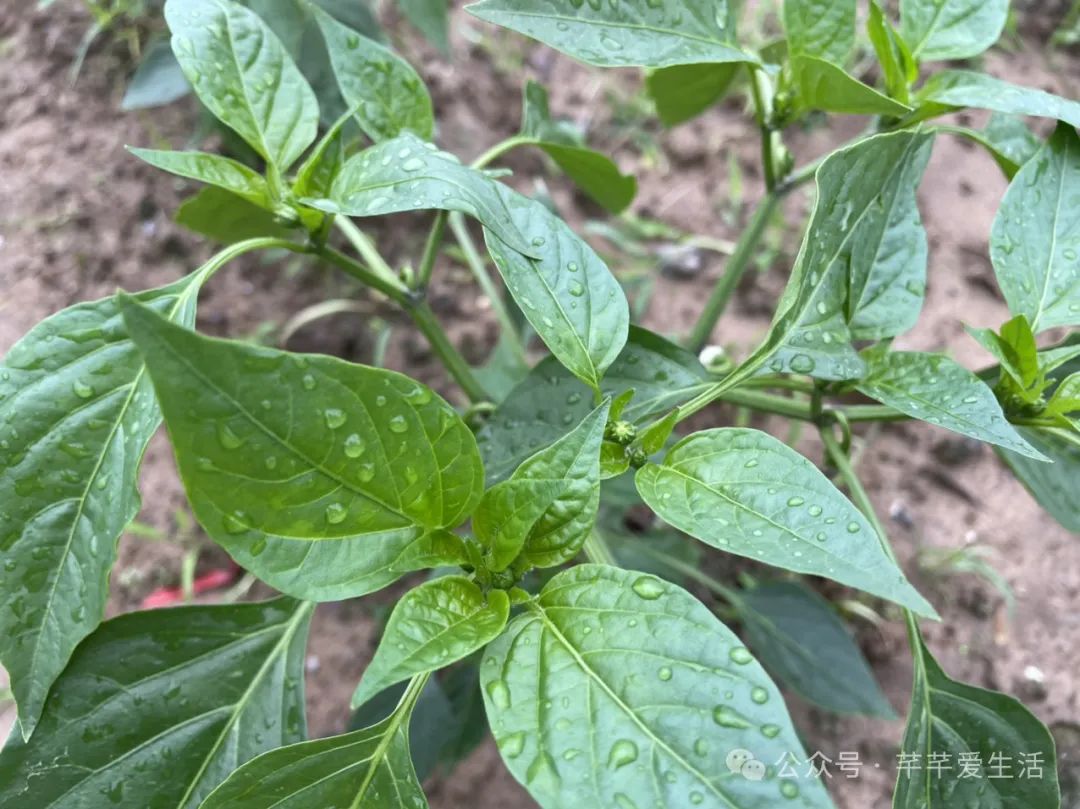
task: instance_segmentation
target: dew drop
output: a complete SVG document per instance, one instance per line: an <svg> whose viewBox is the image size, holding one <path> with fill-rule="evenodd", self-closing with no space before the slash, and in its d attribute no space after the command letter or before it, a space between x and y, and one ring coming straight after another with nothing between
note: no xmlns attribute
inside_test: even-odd
<svg viewBox="0 0 1080 809"><path fill-rule="evenodd" d="M810 516L816 517L821 515L823 511L822 507L817 505L812 505L807 509Z"/></svg>
<svg viewBox="0 0 1080 809"><path fill-rule="evenodd" d="M780 788L781 794L786 798L793 799L799 796L799 788L793 781L783 781Z"/></svg>
<svg viewBox="0 0 1080 809"><path fill-rule="evenodd" d="M749 651L744 647L733 647L729 653L730 660L739 665L744 665L750 663L753 659L753 657Z"/></svg>
<svg viewBox="0 0 1080 809"><path fill-rule="evenodd" d="M94 389L88 384L80 380L76 380L72 385L72 390L75 395L81 399L87 399L94 395Z"/></svg>
<svg viewBox="0 0 1080 809"><path fill-rule="evenodd" d="M631 763L637 760L638 756L638 747L634 742L624 739L620 739L615 742L610 751L607 762L608 767L612 769L618 769Z"/></svg>
<svg viewBox="0 0 1080 809"><path fill-rule="evenodd" d="M848 532L853 534L860 532L860 526L858 522L850 521L846 527Z"/></svg>
<svg viewBox="0 0 1080 809"><path fill-rule="evenodd" d="M546 242L545 237L541 236L535 236L531 241L531 245L538 247L543 246Z"/></svg>
<svg viewBox="0 0 1080 809"><path fill-rule="evenodd" d="M326 507L325 512L327 522L331 524L338 524L344 521L348 513L347 507L340 503L331 503Z"/></svg>
<svg viewBox="0 0 1080 809"><path fill-rule="evenodd" d="M397 434L401 434L407 431L408 427L406 420L401 414L393 416L389 421L388 424L390 431Z"/></svg>
<svg viewBox="0 0 1080 809"><path fill-rule="evenodd" d="M708 744L703 738L699 738L694 743L693 747L694 753L700 757L705 757L708 752Z"/></svg>
<svg viewBox="0 0 1080 809"><path fill-rule="evenodd" d="M815 361L809 355L803 354L795 354L789 362L791 370L797 373L809 373L813 371L815 367Z"/></svg>
<svg viewBox="0 0 1080 809"><path fill-rule="evenodd" d="M575 282L570 284L568 290L571 295L575 297L580 297L584 294L585 290L584 285Z"/></svg>
<svg viewBox="0 0 1080 809"><path fill-rule="evenodd" d="M343 450L346 456L353 459L361 457L366 449L365 441L356 433L352 433L344 439Z"/></svg>
<svg viewBox="0 0 1080 809"><path fill-rule="evenodd" d="M694 805L700 805L704 801L704 797L702 793L696 791L692 791L689 796L690 803Z"/></svg>
<svg viewBox="0 0 1080 809"><path fill-rule="evenodd" d="M767 702L769 698L769 694L765 688L758 686L760 687L754 687L751 692L751 700L757 704L763 704Z"/></svg>
<svg viewBox="0 0 1080 809"><path fill-rule="evenodd" d="M231 535L237 535L245 532L249 530L249 518L243 511L237 511L231 514L226 514L223 518L223 526L226 532Z"/></svg>
<svg viewBox="0 0 1080 809"><path fill-rule="evenodd" d="M744 729L750 727L750 722L728 706L720 705L714 708L713 713L713 719L719 726L736 729Z"/></svg>
<svg viewBox="0 0 1080 809"><path fill-rule="evenodd" d="M525 736L524 732L516 732L505 737L499 745L501 752L507 757L512 759L519 757L524 748Z"/></svg>
<svg viewBox="0 0 1080 809"><path fill-rule="evenodd" d="M805 502L804 498L796 496L794 496L788 499L787 504L790 507L794 507L801 506Z"/></svg>
<svg viewBox="0 0 1080 809"><path fill-rule="evenodd" d="M511 703L509 690L505 682L501 680L495 680L487 683L486 688L490 699L493 705L500 711L505 711L509 709Z"/></svg>
<svg viewBox="0 0 1080 809"><path fill-rule="evenodd" d="M665 592L665 588L659 579L651 576L642 576L635 580L632 586L633 591L640 597L646 600L656 600Z"/></svg>
<svg viewBox="0 0 1080 809"><path fill-rule="evenodd" d="M762 734L768 738L774 738L779 735L780 730L779 726L772 724L766 724L761 727Z"/></svg>
<svg viewBox="0 0 1080 809"><path fill-rule="evenodd" d="M243 440L230 428L228 424L222 422L218 424L217 435L220 445L227 450L237 449L243 444Z"/></svg>
<svg viewBox="0 0 1080 809"><path fill-rule="evenodd" d="M359 467L356 474L361 483L367 483L374 479L375 473L374 465L366 462Z"/></svg>
<svg viewBox="0 0 1080 809"><path fill-rule="evenodd" d="M426 164L422 158L417 157L413 157L404 161L401 165L402 169L407 172L414 172L424 168Z"/></svg>
<svg viewBox="0 0 1080 809"><path fill-rule="evenodd" d="M314 377L310 374L304 374L301 380L302 385L305 390L313 390L316 386L316 381Z"/></svg>
<svg viewBox="0 0 1080 809"><path fill-rule="evenodd" d="M665 666L658 669L658 676L661 681L670 681L673 676L672 668Z"/></svg>
<svg viewBox="0 0 1080 809"><path fill-rule="evenodd" d="M342 426L346 420L346 415L342 410L335 408L329 408L324 411L324 417L328 428L332 429L336 429Z"/></svg>

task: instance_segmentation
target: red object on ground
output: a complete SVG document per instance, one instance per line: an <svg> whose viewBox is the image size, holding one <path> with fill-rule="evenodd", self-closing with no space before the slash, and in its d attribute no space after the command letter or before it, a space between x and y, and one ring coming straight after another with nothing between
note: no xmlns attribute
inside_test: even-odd
<svg viewBox="0 0 1080 809"><path fill-rule="evenodd" d="M228 586L236 581L241 571L240 566L233 565L228 568L215 569L195 578L193 585L193 590L196 595ZM141 602L141 608L148 609L170 606L183 601L183 589L179 587L161 587L152 592Z"/></svg>

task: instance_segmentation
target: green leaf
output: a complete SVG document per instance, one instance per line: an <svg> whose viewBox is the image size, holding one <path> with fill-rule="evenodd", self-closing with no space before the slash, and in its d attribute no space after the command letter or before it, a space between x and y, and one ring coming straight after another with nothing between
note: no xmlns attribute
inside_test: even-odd
<svg viewBox="0 0 1080 809"><path fill-rule="evenodd" d="M1069 415L1080 410L1080 371L1068 376L1060 382L1047 404L1046 411L1048 415L1057 416Z"/></svg>
<svg viewBox="0 0 1080 809"><path fill-rule="evenodd" d="M352 364L322 355L301 355L235 342L208 338L166 322L141 306L127 305L124 320L146 360L170 433L182 478L195 514L208 533L242 565L278 590L317 600L335 600L371 592L400 577L393 564L410 543L430 532L460 524L471 512L481 496L482 464L471 432L448 404L425 387L395 372Z"/></svg>
<svg viewBox="0 0 1080 809"><path fill-rule="evenodd" d="M305 737L303 663L311 605L283 598L272 601L237 605L184 607L137 612L107 621L79 647L49 696L39 727L28 743L14 735L0 755L0 805L33 807L116 807L120 809L192 809L239 764L265 751Z"/></svg>
<svg viewBox="0 0 1080 809"><path fill-rule="evenodd" d="M407 130L428 141L434 132L434 119L431 99L423 82L411 65L392 51L342 24L323 11L314 8L314 15L323 34L340 91L348 107L355 110L355 118L365 133L375 142L392 138Z"/></svg>
<svg viewBox="0 0 1080 809"><path fill-rule="evenodd" d="M916 203L916 190L930 154L932 135L904 131L867 138L828 157L817 172L817 200L793 273L782 298L769 337L755 355L758 362L768 359L773 370L810 374L823 379L857 378L863 374L863 363L851 345L852 340L875 340L894 336L915 325L925 294L927 243Z"/></svg>
<svg viewBox="0 0 1080 809"><path fill-rule="evenodd" d="M408 21L418 29L422 34L444 54L450 54L449 35L448 0L396 0Z"/></svg>
<svg viewBox="0 0 1080 809"><path fill-rule="evenodd" d="M1080 197L1074 192L1080 181L1080 140L1073 125L1059 124L1055 132L1039 152L1021 168L1007 190L993 225L991 237L991 257L997 277L1011 313L1025 314L1035 334L1056 326L1080 325Z"/></svg>
<svg viewBox="0 0 1080 809"><path fill-rule="evenodd" d="M802 748L774 683L733 634L685 590L650 575L598 565L580 565L556 575L487 650L480 670L487 714L506 766L543 807L699 806L705 809L788 806L806 809L833 806L817 778L789 779L766 773L766 769L789 753L802 759Z"/></svg>
<svg viewBox="0 0 1080 809"><path fill-rule="evenodd" d="M855 38L856 8L855 0L786 0L783 4L783 20L788 42L789 52L793 55L806 55L816 57L836 65L842 65L847 61L854 46Z"/></svg>
<svg viewBox="0 0 1080 809"><path fill-rule="evenodd" d="M578 5L569 2L539 6L532 0L483 0L465 8L480 19L511 29L542 42L583 62L602 67L638 66L643 67L663 67L682 64L737 62L757 63L756 58L738 49L734 42L734 29L726 3L717 3L712 0L670 0L662 4L649 0L624 0L616 4L593 2Z"/></svg>
<svg viewBox="0 0 1080 809"><path fill-rule="evenodd" d="M180 225L224 244L230 244L252 238L265 237L288 238L294 231L285 226L269 211L216 186L208 186L183 202L176 211L175 220Z"/></svg>
<svg viewBox="0 0 1080 809"><path fill-rule="evenodd" d="M324 134L310 152L298 170L293 185L293 193L299 197L320 197L328 195L332 188L333 182L343 167L346 157L344 134L345 125L351 117L351 113L347 111Z"/></svg>
<svg viewBox="0 0 1080 809"><path fill-rule="evenodd" d="M633 176L623 175L613 161L606 156L580 144L576 135L568 132L550 117L547 89L532 80L526 82L523 99L523 116L521 134L547 153L584 193L610 212L619 213L628 206L636 193L637 183Z"/></svg>
<svg viewBox="0 0 1080 809"><path fill-rule="evenodd" d="M277 37L253 11L228 0L166 0L165 17L172 34L173 52L200 100L216 117L232 129L280 172L284 172L315 139L319 116L315 95Z"/></svg>
<svg viewBox="0 0 1080 809"><path fill-rule="evenodd" d="M1080 103L1041 91L1012 84L982 73L959 70L946 70L931 76L916 93L916 100L927 106L916 113L922 119L964 107L981 108L1009 114L1054 118L1080 128Z"/></svg>
<svg viewBox="0 0 1080 809"><path fill-rule="evenodd" d="M1017 430L1027 442L1053 462L1043 463L1009 450L999 450L999 454L1020 481L1045 510L1067 530L1080 533L1080 503L1076 496L1076 482L1080 477L1080 445L1061 431L1021 427Z"/></svg>
<svg viewBox="0 0 1080 809"><path fill-rule="evenodd" d="M654 103L661 122L668 127L690 120L706 110L723 97L731 86L741 67L740 63L716 63L712 64L690 64L667 67L651 71L646 75L645 86L646 93Z"/></svg>
<svg viewBox="0 0 1080 809"><path fill-rule="evenodd" d="M591 409L592 394L588 387L576 379L552 356L537 365L500 405L477 434L490 485L508 477L519 464L543 446L553 443L575 423L581 421ZM639 423L648 417L683 403L698 393L706 383L706 371L691 353L640 327L630 326L626 344L619 356L609 368L601 384L602 395L616 396L629 389L636 391L621 417Z"/></svg>
<svg viewBox="0 0 1080 809"><path fill-rule="evenodd" d="M416 675L433 671L463 658L484 646L498 635L506 624L509 613L509 598L504 590L491 590L485 595L478 585L464 576L444 576L425 583L408 592L395 606L376 652L352 698L352 708L362 704L387 687Z"/></svg>
<svg viewBox="0 0 1080 809"><path fill-rule="evenodd" d="M11 349L0 365L0 528L0 546L6 562L0 571L0 659L9 673L23 734L32 733L50 687L64 667L77 644L101 622L108 593L108 578L120 533L139 511L140 499L136 486L138 466L147 443L161 419L141 357L127 335L114 297L69 307L39 323ZM164 287L139 293L138 299L169 317L190 325L194 319L196 295L205 275L197 272Z"/></svg>
<svg viewBox="0 0 1080 809"><path fill-rule="evenodd" d="M881 67L886 88L890 96L906 104L909 100L909 84L916 79L918 69L906 43L894 28L876 1L870 0L870 12L867 22L867 31Z"/></svg>
<svg viewBox="0 0 1080 809"><path fill-rule="evenodd" d="M128 147L128 151L153 166L176 175L204 182L230 192L262 208L272 208L271 195L266 182L261 175L238 161L219 155L201 152L156 150Z"/></svg>
<svg viewBox="0 0 1080 809"><path fill-rule="evenodd" d="M1044 456L1026 442L1007 421L991 389L973 373L943 355L918 352L891 351L887 352L863 352L868 361L868 374L856 387L862 393L912 417L976 439L1010 449L1038 460L1045 460Z"/></svg>
<svg viewBox="0 0 1080 809"><path fill-rule="evenodd" d="M919 756L919 765L899 772L893 803L894 809L944 809L972 806L1006 809L1060 809L1054 742L1045 726L1013 697L949 679L918 635L911 709L901 748L903 754ZM1030 755L1038 756L1041 773L1020 775L1021 763ZM935 753L950 766L937 772L926 764ZM994 761L1003 762L1004 770L996 771ZM966 768L961 756L973 763Z"/></svg>
<svg viewBox="0 0 1080 809"><path fill-rule="evenodd" d="M805 55L793 55L791 63L792 69L799 92L799 99L805 107L839 113L901 117L911 112L911 108L883 94L848 74L842 68L822 59Z"/></svg>
<svg viewBox="0 0 1080 809"><path fill-rule="evenodd" d="M910 45L914 58L921 60L967 59L981 54L998 40L1008 17L1009 0L900 0L901 34Z"/></svg>
<svg viewBox="0 0 1080 809"><path fill-rule="evenodd" d="M1042 146L1042 142L1028 127L1021 117L994 111L983 131L957 126L938 126L939 130L964 136L984 147L999 165L1007 178L1011 180L1022 165L1032 158Z"/></svg>
<svg viewBox="0 0 1080 809"><path fill-rule="evenodd" d="M120 107L125 112L158 107L167 105L191 93L191 88L178 63L166 38L155 38L147 46L140 62L127 86Z"/></svg>
<svg viewBox="0 0 1080 809"><path fill-rule="evenodd" d="M482 172L462 165L456 157L407 132L382 142L351 157L345 164L334 183L329 199L306 199L306 203L325 211L353 216L377 216L404 211L434 209L458 211L474 217L517 251L532 256L539 256L537 248L531 245L518 230L505 196L499 191L504 187Z"/></svg>
<svg viewBox="0 0 1080 809"><path fill-rule="evenodd" d="M634 482L647 505L669 524L716 548L788 570L822 576L906 606L920 614L936 618L936 613L885 554L871 524L810 461L774 437L755 429L721 428L694 433L675 445L660 464L650 463L638 470Z"/></svg>
<svg viewBox="0 0 1080 809"><path fill-rule="evenodd" d="M510 215L516 232L531 245L531 255L520 252L503 242L496 231L485 228L484 233L488 251L499 270L509 291L539 336L563 365L594 390L599 390L602 378L625 344L629 321L629 306L621 286L595 251L556 215L540 202L528 199L504 186L499 186L499 192Z"/></svg>
<svg viewBox="0 0 1080 809"><path fill-rule="evenodd" d="M872 671L847 629L828 602L808 587L795 582L770 582L744 592L736 605L740 617L743 621L746 641L768 670L806 700L827 710L842 714L862 714L889 719L895 718L895 714L874 678Z"/></svg>
<svg viewBox="0 0 1080 809"><path fill-rule="evenodd" d="M451 531L437 530L428 533L407 544L388 566L392 572L405 573L419 570L455 566L464 566L472 562L466 540Z"/></svg>
<svg viewBox="0 0 1080 809"><path fill-rule="evenodd" d="M402 704L386 719L370 727L346 734L282 747L259 756L233 772L206 800L199 809L312 809L316 807L363 807L367 809L427 809L428 804L416 775L410 753L408 731L414 704L407 702Z"/></svg>
<svg viewBox="0 0 1080 809"><path fill-rule="evenodd" d="M600 452L609 405L605 402L586 416L578 426L557 441L523 461L509 480L492 488L499 494L487 500L477 530L478 538L487 543L498 563L507 557L515 544L519 549L522 562L536 567L551 567L572 559L578 552L596 521L600 489ZM522 502L531 491L534 499L528 504ZM528 532L520 540L515 532L521 530ZM517 510L507 512L512 504Z"/></svg>
<svg viewBox="0 0 1080 809"><path fill-rule="evenodd" d="M1024 315L1018 315L1003 325L1000 336L989 329L966 328L969 334L974 338L997 359L1006 375L1015 384L1010 386L1010 392L1016 392L1032 403L1038 400L1046 386L1045 375L1040 372L1038 351L1034 335Z"/></svg>

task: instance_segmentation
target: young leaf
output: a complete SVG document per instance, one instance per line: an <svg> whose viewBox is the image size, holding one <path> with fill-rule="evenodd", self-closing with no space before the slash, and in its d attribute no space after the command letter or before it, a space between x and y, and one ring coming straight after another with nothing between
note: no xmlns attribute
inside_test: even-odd
<svg viewBox="0 0 1080 809"><path fill-rule="evenodd" d="M895 30L876 0L870 0L870 12L867 22L867 31L881 67L884 81L889 95L905 104L909 102L909 84L916 79L918 69L905 41Z"/></svg>
<svg viewBox="0 0 1080 809"><path fill-rule="evenodd" d="M943 355L914 352L889 351L863 352L868 361L868 375L856 385L861 393L917 419L1042 460L1044 456L1026 442L1007 421L991 389L974 374Z"/></svg>
<svg viewBox="0 0 1080 809"><path fill-rule="evenodd" d="M577 380L554 358L547 358L536 366L522 383L516 386L479 431L477 437L485 463L488 486L504 479L538 448L553 443L573 424L582 420L591 408L591 391ZM706 371L694 355L655 334L636 326L630 326L627 343L602 380L601 389L604 395L616 396L629 389L636 391L621 417L636 422L690 400L706 383Z"/></svg>
<svg viewBox="0 0 1080 809"><path fill-rule="evenodd" d="M329 199L306 199L306 203L325 211L353 216L378 216L403 211L433 209L458 211L474 217L517 251L530 256L540 256L537 247L530 244L518 230L504 196L500 193L501 185L482 172L462 165L455 156L441 151L410 133L404 133L393 139L384 141L348 159L333 184Z"/></svg>
<svg viewBox="0 0 1080 809"><path fill-rule="evenodd" d="M315 139L319 117L318 105L313 92L277 37L254 12L230 0L166 0L165 17L172 34L173 51L200 100L220 120L236 132L261 156L283 173Z"/></svg>
<svg viewBox="0 0 1080 809"><path fill-rule="evenodd" d="M313 12L324 38L339 88L347 106L355 111L355 118L366 134L375 142L392 138L407 130L426 140L430 140L434 130L434 119L431 100L423 81L409 63L387 48L359 34L316 7Z"/></svg>
<svg viewBox="0 0 1080 809"><path fill-rule="evenodd" d="M427 40L433 44L444 54L449 55L450 51L449 38L448 0L396 0L408 21L420 31Z"/></svg>
<svg viewBox="0 0 1080 809"><path fill-rule="evenodd" d="M370 809L427 809L428 804L416 775L410 753L408 731L413 705L401 705L386 719L370 727L342 735L295 744L265 753L237 769L206 799L199 809L312 809L316 807L362 807Z"/></svg>
<svg viewBox="0 0 1080 809"><path fill-rule="evenodd" d="M556 575L486 651L481 673L486 711L506 766L543 807L698 806L713 809L747 806L797 806L803 809L832 807L818 779L777 777L765 768L790 753L803 760L802 748L774 683L733 634L685 590L650 575L592 564L580 565Z"/></svg>
<svg viewBox="0 0 1080 809"><path fill-rule="evenodd" d="M449 566L462 566L472 563L466 540L451 531L438 530L430 532L407 544L388 566L391 572L403 573Z"/></svg>
<svg viewBox="0 0 1080 809"><path fill-rule="evenodd" d="M959 70L946 70L931 76L916 93L916 100L927 106L916 113L922 119L964 107L980 108L1008 114L1054 118L1080 128L1080 102L1072 101L1038 90L1015 85L982 73Z"/></svg>
<svg viewBox="0 0 1080 809"><path fill-rule="evenodd" d="M625 344L629 321L629 307L623 290L599 256L558 217L542 204L500 185L498 189L516 232L532 246L529 255L519 252L500 238L498 232L485 228L485 239L489 253L500 271L508 289L539 336L563 365L594 390L599 390L602 378Z"/></svg>
<svg viewBox="0 0 1080 809"><path fill-rule="evenodd" d="M910 763L917 754L920 765L900 769L893 801L893 809L949 809L962 806L999 807L1006 809L1059 809L1060 801L1053 739L1044 725L1013 697L949 679L918 635L912 701L901 750ZM925 765L930 754L937 754L954 766L937 771ZM1018 774L1025 762L1037 762L1022 775Z"/></svg>
<svg viewBox="0 0 1080 809"><path fill-rule="evenodd" d="M792 68L799 91L799 99L805 107L839 113L901 117L911 112L911 108L883 94L855 78L833 63L809 55L797 54L792 57Z"/></svg>
<svg viewBox="0 0 1080 809"><path fill-rule="evenodd" d="M650 463L638 470L634 481L645 503L669 524L716 548L795 572L822 576L895 602L926 616L936 617L936 613L885 554L871 524L809 460L775 438L755 429L721 428L694 433L675 445L660 464Z"/></svg>
<svg viewBox="0 0 1080 809"><path fill-rule="evenodd" d="M261 175L239 162L219 155L201 152L158 150L128 147L128 151L147 163L170 173L216 186L263 208L271 208L272 204L267 183Z"/></svg>
<svg viewBox="0 0 1080 809"><path fill-rule="evenodd" d="M854 46L855 36L856 6L855 0L786 0L783 4L783 19L789 51L793 55L809 55L840 66L846 62Z"/></svg>
<svg viewBox="0 0 1080 809"><path fill-rule="evenodd" d="M394 607L380 643L352 698L352 707L356 708L387 687L416 675L436 670L463 658L487 644L501 632L509 616L509 600L504 590L492 590L485 595L477 584L463 576L444 576L425 583L408 592Z"/></svg>
<svg viewBox="0 0 1080 809"><path fill-rule="evenodd" d="M717 3L712 0L670 0L662 4L649 0L624 0L616 4L592 2L578 6L572 4L538 7L534 0L482 0L466 7L469 12L486 21L506 27L538 40L583 62L602 67L662 67L683 64L737 62L756 63L756 58L740 50L734 42L734 27L726 3Z"/></svg>
<svg viewBox="0 0 1080 809"><path fill-rule="evenodd" d="M167 105L191 93L191 87L177 61L166 38L155 38L146 47L139 64L129 82L119 108L126 112L163 106Z"/></svg>
<svg viewBox="0 0 1080 809"><path fill-rule="evenodd" d="M817 201L789 284L780 302L770 335L755 355L758 361L769 359L772 370L811 374L824 380L861 377L864 365L850 343L854 339L880 339L897 335L915 324L924 298L927 250L926 235L919 217L915 193L930 154L932 135L904 131L867 138L828 157L817 172Z"/></svg>
<svg viewBox="0 0 1080 809"><path fill-rule="evenodd" d="M0 462L0 545L6 562L0 570L0 658L9 673L23 734L30 736L50 687L77 645L102 621L108 590L108 575L116 557L116 539L140 509L136 472L145 447L161 420L141 357L126 332L114 297L72 306L42 321L9 350L0 367ZM193 323L196 295L205 275L197 272L164 287L139 293L137 299L185 325Z"/></svg>
<svg viewBox="0 0 1080 809"><path fill-rule="evenodd" d="M999 165L1006 177L1010 180L1014 178L1020 167L1034 156L1042 146L1042 142L1030 129L1021 117L1004 113L993 112L984 130L976 130L959 126L939 126L939 130L964 136L984 147Z"/></svg>
<svg viewBox="0 0 1080 809"><path fill-rule="evenodd" d="M1080 140L1073 125L1061 124L1038 153L1020 169L1007 191L994 222L991 237L991 257L997 277L1011 312L1025 315L1035 334L1055 326L1080 325L1080 197L1074 191L1080 181Z"/></svg>
<svg viewBox="0 0 1080 809"><path fill-rule="evenodd" d="M1027 442L1053 462L1044 463L1012 451L998 449L999 454L1020 481L1045 510L1067 530L1080 533L1080 501L1076 496L1076 481L1080 479L1080 444L1062 431L1037 429L1022 427L1017 430Z"/></svg>
<svg viewBox="0 0 1080 809"><path fill-rule="evenodd" d="M636 192L637 183L633 176L621 174L614 162L604 155L581 145L577 136L567 131L550 117L547 90L539 83L528 80L524 90L521 135L546 152L567 175L591 198L612 213L619 213L630 204Z"/></svg>
<svg viewBox="0 0 1080 809"><path fill-rule="evenodd" d="M473 516L472 526L477 538L487 548L489 568L496 572L506 569L519 555L531 531L541 517L567 491L567 482L562 480L540 479L511 479L496 484L486 491Z"/></svg>
<svg viewBox="0 0 1080 809"><path fill-rule="evenodd" d="M901 34L910 46L914 57L924 61L963 59L974 57L991 47L999 38L1007 20L1009 0L900 0Z"/></svg>
<svg viewBox="0 0 1080 809"><path fill-rule="evenodd" d="M246 239L262 237L274 237L287 238L294 232L284 225L267 209L250 202L216 186L208 186L182 203L178 208L174 218L177 223L197 233L224 244L232 244Z"/></svg>
<svg viewBox="0 0 1080 809"><path fill-rule="evenodd" d="M808 587L795 582L770 582L744 592L736 606L743 623L746 641L768 670L805 699L827 710L842 714L862 714L890 719L895 715L859 648L828 602Z"/></svg>
<svg viewBox="0 0 1080 809"><path fill-rule="evenodd" d="M108 806L120 809L192 809L239 764L263 752L305 738L303 662L311 605L281 597L273 601L223 606L182 607L132 613L108 621L80 645L49 696L37 731L27 743L13 735L0 755L0 804L7 806Z"/></svg>
<svg viewBox="0 0 1080 809"><path fill-rule="evenodd" d="M331 192L333 182L343 167L346 157L344 138L344 128L351 115L347 111L332 126L312 149L298 170L293 185L293 193L299 197L324 197Z"/></svg>
<svg viewBox="0 0 1080 809"><path fill-rule="evenodd" d="M569 560L577 554L595 523L599 503L600 469L600 451L609 405L605 402L587 415L578 426L554 443L523 461L507 484L513 486L525 482L546 484L536 495L545 508L528 523L528 532L522 544L520 556L524 562L537 567L551 567Z"/></svg>
<svg viewBox="0 0 1080 809"><path fill-rule="evenodd" d="M458 525L471 513L481 494L483 471L473 435L450 406L427 388L402 375L318 355L300 355L229 341L207 338L168 323L142 306L127 304L124 319L146 361L168 425L180 472L195 514L209 534L246 568L282 591L317 600L334 600L368 593L399 577L392 564L409 544L429 532Z"/></svg>
<svg viewBox="0 0 1080 809"><path fill-rule="evenodd" d="M709 108L726 94L741 67L740 63L716 63L678 65L650 71L646 76L645 87L646 93L654 103L661 122L668 127L690 120Z"/></svg>

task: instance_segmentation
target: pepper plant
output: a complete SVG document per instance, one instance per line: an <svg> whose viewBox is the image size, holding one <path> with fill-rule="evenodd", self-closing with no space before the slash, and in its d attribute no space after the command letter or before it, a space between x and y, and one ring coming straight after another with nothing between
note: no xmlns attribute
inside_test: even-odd
<svg viewBox="0 0 1080 809"><path fill-rule="evenodd" d="M660 115L673 124L707 108L737 81L747 82L761 136L765 194L683 347L631 323L624 291L597 253L544 204L513 190L491 166L510 148L541 148L598 203L617 211L631 201L635 181L551 118L542 86L525 88L522 132L467 165L437 147L431 99L416 72L396 54L312 6L346 112L320 135L317 98L280 41L254 12L229 0L167 0L174 55L203 104L262 158L262 172L218 154L131 149L154 166L208 185L181 209L180 220L227 245L205 264L169 286L74 305L41 322L8 353L0 370L0 652L18 707L18 728L0 755L3 806L99 807L425 807L409 741L433 687L477 704L453 744L489 725L507 767L542 807L831 807L824 784L779 768L785 756L806 756L773 676L813 703L838 712L893 716L859 651L826 601L794 577L736 591L702 571L702 549L845 585L895 605L907 628L915 675L902 755L952 757L952 768L901 771L892 804L899 809L971 807L1050 809L1059 805L1053 739L1016 699L950 679L924 643L919 624L938 615L903 573L849 457L859 423L917 419L994 445L1034 494L1069 529L1080 528L1074 486L1080 463L1080 346L1065 330L1080 324L1080 104L967 70L934 70L931 62L975 57L995 42L1007 16L1006 0L901 0L898 26L872 1L866 27L880 66L876 87L849 73L858 20L855 0L790 0L783 5L784 39L753 51L738 43L733 5L712 0L481 0L470 11L598 67L643 67ZM272 250L303 254L351 275L413 320L471 405L465 416L427 386L393 370L204 336L192 329L201 285L240 255ZM970 330L998 363L974 373L942 355L892 350L891 341L915 324L924 298L928 246L915 198L935 137L959 135L986 147L1011 181L989 239L992 264L1013 317L998 330ZM102 622L118 537L140 508L136 477L145 445L163 417L193 512L210 538L281 596L265 602L141 611ZM314 604L367 595L423 570L434 572L399 598L353 698L360 728L332 738L306 740L303 659ZM782 196L813 180L817 200L770 329L749 355L718 370L697 361ZM509 356L527 357L520 313L550 353L509 390L468 366L424 300L440 251L451 234L494 303ZM868 131L823 159L797 167L782 138L809 110L870 116ZM764 431L721 424L693 432L719 400L813 426L825 451L822 467ZM391 268L363 226L367 219L403 211L433 212L415 267ZM620 504L643 501L668 526L631 537L617 517ZM1038 777L997 779L987 767L993 755L1039 761ZM680 584L692 580L720 599L742 628L742 639ZM999 113L982 131L934 121L964 106ZM465 221L475 220L509 296L502 298ZM1015 115L1057 118L1055 132L1042 143ZM983 762L960 770L958 756Z"/></svg>

